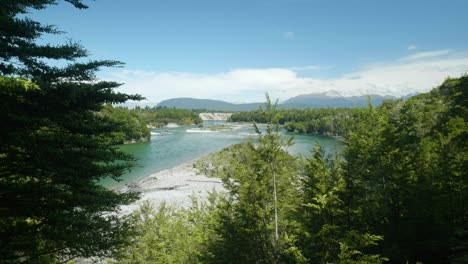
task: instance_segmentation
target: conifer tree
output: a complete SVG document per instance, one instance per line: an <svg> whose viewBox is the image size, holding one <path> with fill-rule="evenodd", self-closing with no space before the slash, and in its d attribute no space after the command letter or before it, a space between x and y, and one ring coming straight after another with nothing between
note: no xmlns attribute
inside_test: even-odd
<svg viewBox="0 0 468 264"><path fill-rule="evenodd" d="M267 102L263 113L268 123L265 127L254 126L259 136L259 141L257 145L250 142L243 145L241 150L228 162L229 166L225 174L227 177L223 178L224 184L229 193L229 199L220 205L219 216L219 231L220 239L213 244L213 262L218 263L282 263L282 258L289 254L300 259L300 253L291 250L292 244L287 235L292 235L293 223L290 217L297 204L297 191L299 187L294 158L286 152L284 148L292 143L289 141L283 141L279 132L279 127L276 121L276 109L267 96Z"/></svg>
<svg viewBox="0 0 468 264"><path fill-rule="evenodd" d="M105 104L120 103L130 99L141 99L136 95L128 95L114 92L119 83L98 80L94 73L101 67L112 67L122 65L115 61L85 61L88 52L79 44L71 41L62 45L40 44L36 41L45 34L60 34L55 26L41 24L26 17L29 11L42 9L59 2L54 0L1 1L0 12L0 118L1 124L0 136L0 263L25 262L29 263L63 261L77 257L108 256L112 253L114 246L123 243L127 225L124 219L118 218L115 213L120 204L126 204L137 198L135 194L118 194L99 185L99 180L108 176L116 179L133 164L133 158L120 152L110 144L109 136L117 124L110 119L96 113ZM80 10L88 7L80 0L66 0ZM62 67L50 62L54 60L68 61L67 65Z"/></svg>
<svg viewBox="0 0 468 264"><path fill-rule="evenodd" d="M468 229L466 225L467 175L467 130L466 91L468 83L468 76L457 78L449 78L440 86L427 93L421 94L404 101L388 102L362 116L360 124L350 135L344 156L347 162L346 177L351 192L345 200L348 208L360 208L362 212L358 218L350 218L350 223L357 227L365 227L373 233L382 235L386 238L381 244L381 252L394 263L409 262L437 263L466 262L467 247L465 243Z"/></svg>
<svg viewBox="0 0 468 264"><path fill-rule="evenodd" d="M381 263L387 259L378 255L366 254L363 250L368 250L367 247L373 245L377 245L377 241L382 240L381 236L372 235L361 231L355 230L353 226L348 224L346 220L346 215L348 212L344 199L349 191L347 187L344 171L340 160L336 158L333 160L326 159L324 152L320 146L316 145L313 152L313 156L306 160L305 171L302 210L300 213L301 223L303 227L302 240L301 247L304 253L311 261L311 263ZM353 213L359 217L360 208L353 208Z"/></svg>

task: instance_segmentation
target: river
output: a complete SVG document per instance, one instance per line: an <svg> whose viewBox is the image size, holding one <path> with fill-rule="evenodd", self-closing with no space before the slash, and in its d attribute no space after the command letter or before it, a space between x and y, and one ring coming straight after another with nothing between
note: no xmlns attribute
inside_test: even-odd
<svg viewBox="0 0 468 264"><path fill-rule="evenodd" d="M218 151L230 145L249 140L256 141L256 137L252 125L246 124L235 124L232 130L213 132L207 132L199 131L196 126L186 126L174 128L158 129L152 129L151 142L146 142L124 145L119 147L122 151L132 154L137 158L138 166L134 167L131 171L123 175L121 183L110 179L101 180L101 184L109 188L113 188L118 187L126 183L138 181L154 173L171 168L188 161L197 159L210 153ZM335 153L341 150L343 143L330 137L311 135L300 135L296 134L294 137L294 145L288 148L289 152L294 155L309 155L315 143L320 143L327 153ZM225 123L217 121L204 121L205 128L212 126L219 126ZM292 136L290 133L283 132L285 137ZM229 127L233 124L225 124Z"/></svg>

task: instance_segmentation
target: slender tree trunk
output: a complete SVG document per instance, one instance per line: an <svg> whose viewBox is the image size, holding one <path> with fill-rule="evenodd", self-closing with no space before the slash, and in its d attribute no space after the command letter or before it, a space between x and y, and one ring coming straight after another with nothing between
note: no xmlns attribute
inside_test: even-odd
<svg viewBox="0 0 468 264"><path fill-rule="evenodd" d="M273 172L273 179L274 187L273 185L274 197L274 201L275 219L275 241L277 241L279 236L278 233L278 220L277 203L277 199L276 182L276 174L274 169Z"/></svg>

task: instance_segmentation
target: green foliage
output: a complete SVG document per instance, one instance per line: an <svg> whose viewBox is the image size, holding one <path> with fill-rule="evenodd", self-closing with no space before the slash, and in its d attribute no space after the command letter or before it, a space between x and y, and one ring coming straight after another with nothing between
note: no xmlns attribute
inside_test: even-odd
<svg viewBox="0 0 468 264"><path fill-rule="evenodd" d="M159 263L163 264L170 263L200 263L209 258L209 251L208 244L218 236L214 232L213 218L219 198L216 193L212 193L208 202L201 202L192 197L193 204L188 208L176 208L161 204L156 211L149 202L143 204L138 211L133 214L133 224L138 231L136 235L132 237L132 242L130 246L121 248L115 256L115 263Z"/></svg>
<svg viewBox="0 0 468 264"><path fill-rule="evenodd" d="M238 160L243 163L243 162L247 162L248 158L243 154L249 147L249 145L244 143L240 143L238 144L232 145L218 152L213 153L199 159L194 163L194 167L198 170L198 172L208 177L215 177L220 178L226 180L230 178L233 172L232 161Z"/></svg>
<svg viewBox="0 0 468 264"><path fill-rule="evenodd" d="M348 222L348 214L352 214L359 217L359 208L351 208L347 207L345 200L349 191L347 185L342 163L339 159L330 160L325 158L321 147L316 145L312 157L307 159L305 163L305 176L303 180L303 184L302 209L298 217L301 221L302 229L301 244L305 255L314 262L319 263L367 263L381 263L383 259L376 255L362 253L363 249L370 245L376 245L374 242L382 238L380 237L358 232Z"/></svg>
<svg viewBox="0 0 468 264"><path fill-rule="evenodd" d="M353 183L347 202L350 206L362 208L362 217L352 220L355 226L365 226L374 232L385 237L382 247L382 253L395 262L447 263L450 259L463 258L468 250L462 242L466 235L462 235L466 229L467 171L468 160L466 135L468 130L466 104L467 75L454 79L448 79L439 87L430 92L413 97L404 102L383 105L376 109L372 109L363 117L357 130L349 137L346 157L349 182Z"/></svg>
<svg viewBox="0 0 468 264"><path fill-rule="evenodd" d="M11 99L16 98L17 93L37 91L36 92L40 91L40 88L34 83L26 79L20 78L10 77L0 76L0 87L2 88L2 92L1 90L3 96L9 96L13 98Z"/></svg>
<svg viewBox="0 0 468 264"><path fill-rule="evenodd" d="M260 135L258 143L247 142L229 147L194 164L202 173L222 179L227 192L206 215L207 219L194 222L195 227L200 224L212 239L202 239L203 250L194 261L208 263L382 263L466 263L468 249L466 219L467 183L467 113L465 92L468 86L468 76L454 79L447 79L441 86L426 94L421 94L405 101L385 101L379 108L355 109L352 114L354 120L358 120L347 129L347 147L341 157L325 157L319 145L315 147L311 157L301 161L291 157L285 150L290 142L284 142L278 135L280 116L269 100L265 109L258 111L258 118L269 124L264 127L254 126ZM176 238L174 252L178 252L183 243L176 242L183 238Z"/></svg>
<svg viewBox="0 0 468 264"><path fill-rule="evenodd" d="M109 106L131 99L138 100L142 97L113 92L121 84L95 79L95 72L101 67L121 66L117 61L83 61L88 52L72 40L62 45L38 44L37 40L44 34L60 34L54 26L43 25L26 17L29 9L43 9L58 2L54 0L2 1L0 43L0 179L0 263L55 263L78 257L114 257L117 262L129 263L383 263L387 255L392 263L465 263L467 259L468 141L468 76L447 79L439 88L403 101L386 101L379 108L355 109L333 109L277 110L268 97L266 107L257 111L234 114L230 120L267 123L263 129L255 125L259 138L258 145L250 142L230 148L207 163L198 164L201 169L221 178L228 193L207 203L195 202L188 210L161 206L156 213L149 205L144 205L131 221L116 214L119 205L133 202L138 197L135 193L118 194L97 184L104 176L116 179L133 165L133 158L118 151L112 144L148 137L147 124L159 126L172 122L183 124L202 123L196 112L165 108L124 110ZM320 148L316 147L312 157L302 164L285 151L291 142L282 140L278 133L281 124L289 131L343 136L348 140L344 157L331 160L324 157ZM64 60L70 63L63 67L47 64L48 60ZM87 8L80 0L68 0L77 8Z"/></svg>
<svg viewBox="0 0 468 264"><path fill-rule="evenodd" d="M382 236L371 235L366 233L362 235L353 231L348 233L345 242L340 242L340 251L338 255L338 261L335 263L344 264L380 264L388 261L388 258L382 257L379 255L367 255L362 253L358 248L365 248L369 246L378 245L377 241L383 240Z"/></svg>
<svg viewBox="0 0 468 264"><path fill-rule="evenodd" d="M111 135L110 139L112 144L122 144L126 143L142 141L147 141L151 139L150 130L147 125L140 116L137 112L124 109L120 108L115 108L110 105L105 105L99 113L104 117L111 119L114 123L119 124Z"/></svg>
<svg viewBox="0 0 468 264"><path fill-rule="evenodd" d="M284 109L278 110L276 114L277 122L290 132L304 133L308 133L333 136L340 136L347 137L349 131L353 129L355 123L358 118L358 114L361 109L357 108L348 109L346 108L322 108L318 109L292 109L286 110ZM257 111L235 113L230 117L229 121L234 122L251 122L266 123L267 121L262 112L257 110Z"/></svg>
<svg viewBox="0 0 468 264"><path fill-rule="evenodd" d="M149 141L151 136L149 127L161 127L166 125L171 122L181 125L201 124L203 122L197 112L187 110L163 108L140 108L130 109L119 107L113 107L110 105L106 105L100 110L99 115L112 120L115 124L114 132L110 135L109 140L112 144L124 144L145 141Z"/></svg>
<svg viewBox="0 0 468 264"><path fill-rule="evenodd" d="M82 62L88 53L79 44L71 42L63 45L37 44L37 40L44 34L60 32L53 26L43 25L26 17L29 9L43 9L58 2L51 0L23 0L19 1L2 1L1 13L0 48L0 117L2 124L0 136L0 263L50 263L79 257L100 256L110 256L115 246L124 243L129 230L126 219L117 217L115 213L121 204L127 204L135 200L137 195L133 193L118 194L97 184L101 178L110 177L116 179L134 163L133 158L120 152L111 145L108 139L119 124L110 119L97 114L104 104L123 103L128 99L139 100L140 96L115 93L112 89L119 87L119 83L95 80L95 72L101 67L121 65L114 61L98 61ZM46 62L61 59L70 63L64 68ZM76 8L86 8L79 0L69 0Z"/></svg>
<svg viewBox="0 0 468 264"><path fill-rule="evenodd" d="M197 125L202 123L203 121L200 117L198 112L190 110L170 108L163 107L149 108L140 108L138 107L132 110L128 110L139 116L145 123L155 127L161 127L170 123L175 123L179 125L188 125L195 124Z"/></svg>
<svg viewBox="0 0 468 264"><path fill-rule="evenodd" d="M278 132L279 127L276 123L275 106L268 101L263 113L269 123L261 133L259 127L255 127L260 135L258 145L247 143L235 147L229 155L224 155L228 160L223 163L213 164L223 166L214 171L221 171L222 178L229 195L218 212L218 233L220 238L212 244L213 262L220 263L276 263L284 259L304 259L298 250L294 246L293 231L296 225L294 221L288 217L295 211L297 203L297 189L299 189L299 182L295 172L295 159L284 150L290 143L282 141Z"/></svg>

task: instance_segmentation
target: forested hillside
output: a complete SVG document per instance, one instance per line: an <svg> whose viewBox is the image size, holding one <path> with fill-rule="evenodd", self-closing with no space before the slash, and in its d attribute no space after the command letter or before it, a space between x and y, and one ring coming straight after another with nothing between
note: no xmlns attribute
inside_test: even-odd
<svg viewBox="0 0 468 264"><path fill-rule="evenodd" d="M196 111L161 107L128 109L116 107L130 100L143 100L141 95L116 92L120 82L97 78L100 68L123 66L120 61L91 59L90 54L80 43L72 40L61 42L58 35L65 33L56 27L36 21L37 12L63 2L71 9L87 9L86 0L5 0L0 5L0 205L0 263L71 264L81 261L88 263L328 263L350 264L385 263L468 264L468 75L448 79L431 91L407 99L383 101L381 105L362 108L279 110L269 97L261 110L231 115L230 121L252 122L256 136L224 133L224 124L206 129L176 132L187 139L177 146L170 145L171 155L182 155L186 142L204 137L209 132L223 139L247 139L197 161L193 166L217 184L223 184L224 192L211 192L208 199L197 199L198 191L192 195L193 205L187 208L144 202L139 209L127 215L122 208L136 206L140 196L130 184L117 191L102 186L103 179L122 180L122 176L137 164L137 160L115 144L149 139L149 126L162 127L170 123L189 125L202 122ZM207 14L203 2L199 1L196 9L181 9L182 5L176 6L160 27L152 24L140 31L148 38L150 29L178 25L179 37L166 30L177 42L166 43L179 49L162 53L181 70L189 66L175 64L191 59L182 49L192 52L200 51L197 46L208 47L215 57L202 53L192 61L198 71L201 59L221 61L226 56L200 40L206 39L218 45L212 38L203 38L207 32L186 31L186 21L211 23L215 20L196 19ZM239 75L250 90L240 90L246 96L275 84L269 80L281 76L278 87L298 90L304 85L323 84L308 77L302 79L291 69L270 69L266 71L238 70L236 74L216 74L221 84ZM327 156L320 145L310 146L310 155L295 157L288 152L294 141L281 132L284 127L287 131L344 137L343 153ZM379 71L395 71L395 65L417 60L404 68L405 78L413 74L412 67L422 67L414 72L420 78L429 77L428 70L435 68L438 75L448 65L441 59L421 64L432 57L462 56L449 50L407 55ZM253 61L268 58L277 51L271 43L250 42L252 34L215 35L217 40L227 40L230 54L244 60L240 55L247 53ZM263 10L271 5L254 6L252 1L247 8L240 6L236 17L233 7L225 6L216 15L238 30L240 22L257 20L256 8ZM184 91L201 92L195 89L211 83L205 74L159 74L154 65L147 65L156 72L131 71L115 73L106 76L136 76L133 85L142 84L137 76L190 78L179 87L191 86L193 76L202 76L205 81ZM283 34L284 40L296 47L301 58L308 43L295 45L307 35L291 32ZM99 15L96 25L119 18L117 5L127 1L115 1L115 5ZM256 52L239 52L232 44L231 38L241 36ZM384 83L382 88L401 89L420 83L405 79L400 83ZM344 74L340 81L360 80L369 71L354 71L353 75ZM182 35L197 36L197 45L181 46ZM268 12L260 24L277 25L277 17ZM50 13L51 18L63 17L71 11L62 7ZM188 186L187 184L150 188L164 195L166 190ZM144 54L144 63L163 56L147 57L141 45L130 48ZM103 51L111 42L105 33L96 42L103 42ZM137 4L157 3L162 10L171 2L143 1ZM156 13L136 14L148 22ZM464 69L466 58L455 61L457 69ZM216 33L237 33L223 26ZM289 20L295 18L281 8L280 13ZM122 28L112 25L122 42ZM159 158L154 151L145 151L145 155ZM183 15L182 23L172 17L176 14ZM139 34L134 26L131 41ZM262 50L268 51L264 56L254 57ZM147 177L141 184L158 179ZM305 15L296 17L311 17L307 8ZM391 12L392 22L398 12ZM294 22L307 25L308 20ZM385 75L385 81L396 75ZM114 31L104 28L109 35Z"/></svg>
<svg viewBox="0 0 468 264"><path fill-rule="evenodd" d="M209 111L225 111L229 112L236 111L248 111L253 110L258 108L261 103L257 103L235 104L219 100L204 99L188 98L173 98L171 99L165 100L159 103L157 107L164 107L182 109L192 110Z"/></svg>
<svg viewBox="0 0 468 264"><path fill-rule="evenodd" d="M342 96L339 92L332 90L323 93L305 94L299 95L288 99L281 104L284 105L289 109L294 108L300 109L307 108L344 108L365 107L368 103L369 100L374 105L380 105L384 100L393 99L399 99L393 96L370 95L352 96Z"/></svg>
<svg viewBox="0 0 468 264"><path fill-rule="evenodd" d="M365 107L370 100L373 105L379 105L384 101L390 99L397 99L396 97L392 96L371 95L351 96L344 96L335 91L331 90L323 93L303 94L290 98L278 104L278 109L304 109L313 108L317 109L324 108L346 108ZM181 109L215 111L226 111L230 112L237 111L255 111L263 103L247 103L235 104L219 100L188 98L173 98L162 101L157 105L160 107L167 107Z"/></svg>
<svg viewBox="0 0 468 264"><path fill-rule="evenodd" d="M142 118L138 113L121 108L115 108L110 105L106 105L100 110L99 115L112 120L117 124L114 129L109 138L112 144L118 144L131 143L150 140L151 134L146 122Z"/></svg>
<svg viewBox="0 0 468 264"><path fill-rule="evenodd" d="M169 123L175 123L179 125L184 125L199 124L204 121L199 117L199 112L190 110L169 108L165 107L158 107L148 108L150 107L143 108L135 107L137 108L129 110L129 111L141 117L144 122L150 126L159 127L165 126Z"/></svg>
<svg viewBox="0 0 468 264"><path fill-rule="evenodd" d="M136 241L131 247L121 248L116 262L163 263L382 263L466 263L468 250L467 209L468 122L467 100L468 76L446 80L442 85L429 93L421 94L404 101L388 101L377 108L371 107L360 110L347 134L347 147L343 154L336 157L325 157L320 146L311 146L312 156L299 161L284 151L291 142L280 140L278 123L282 116L270 103L261 113L268 126L260 136L258 145L247 143L234 146L195 164L204 173L222 179L228 192L224 194L213 193L209 202L195 201L191 208L183 209L161 207L157 212L147 205L135 214L134 224L140 232L131 240Z"/></svg>
<svg viewBox="0 0 468 264"><path fill-rule="evenodd" d="M115 124L114 131L110 134L109 139L112 144L121 144L132 143L150 140L150 131L149 127L163 127L169 123L174 123L180 125L185 125L198 124L203 122L198 113L190 110L166 108L161 107L155 108L140 108L130 109L119 107L114 107L110 105L107 105L102 108L98 114L103 117L111 119Z"/></svg>

